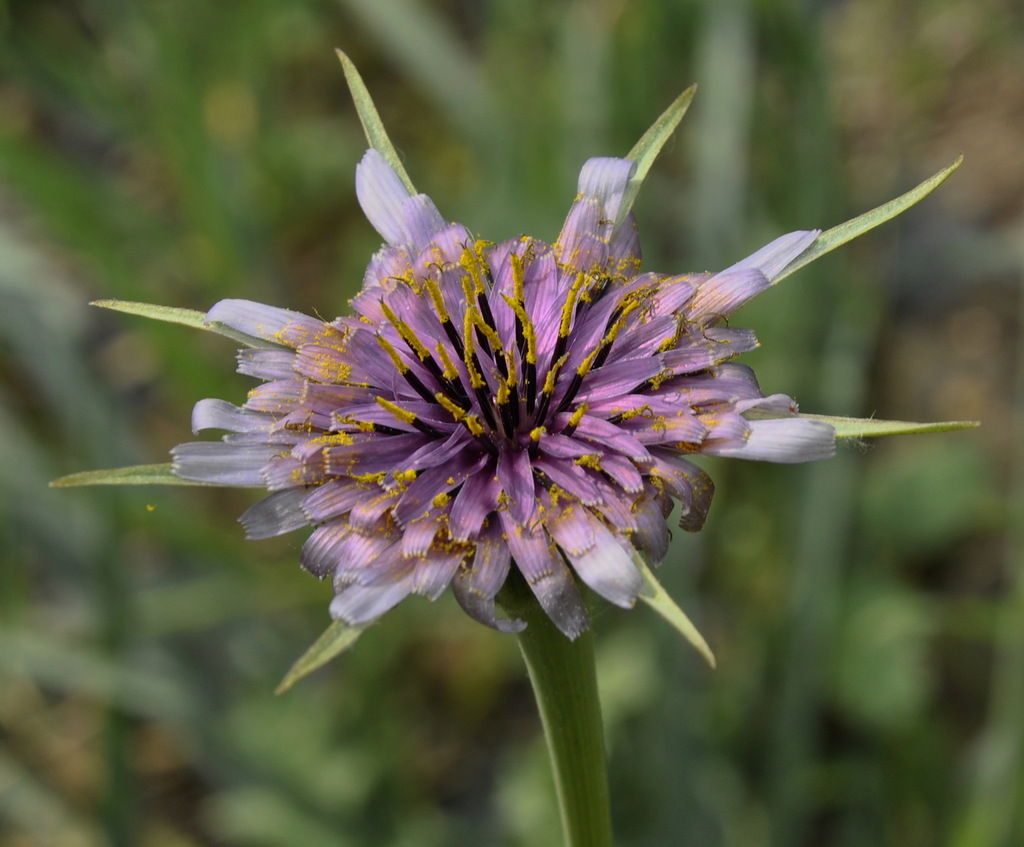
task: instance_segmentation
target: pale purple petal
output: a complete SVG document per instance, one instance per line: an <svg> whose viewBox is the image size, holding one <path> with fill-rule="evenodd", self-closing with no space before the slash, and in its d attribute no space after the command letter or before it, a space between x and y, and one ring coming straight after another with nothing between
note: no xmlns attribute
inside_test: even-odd
<svg viewBox="0 0 1024 847"><path fill-rule="evenodd" d="M223 324L244 333L273 343L294 347L318 338L340 338L340 334L334 329L321 321L298 312L240 299L228 299L217 302L207 313L205 320Z"/></svg>
<svg viewBox="0 0 1024 847"><path fill-rule="evenodd" d="M465 552L446 552L434 551L417 562L411 578L412 591L431 600L436 599L450 584L459 566L465 557Z"/></svg>
<svg viewBox="0 0 1024 847"><path fill-rule="evenodd" d="M299 529L309 522L302 508L302 503L308 493L304 488L292 488L273 493L245 511L238 519L245 530L248 539L259 539L272 537Z"/></svg>
<svg viewBox="0 0 1024 847"><path fill-rule="evenodd" d="M239 433L265 432L272 426L273 420L267 416L247 411L223 400L208 398L197 402L193 409L192 418L192 428L193 434L208 429L216 429Z"/></svg>
<svg viewBox="0 0 1024 847"><path fill-rule="evenodd" d="M595 542L589 549L578 551L563 548L572 567L582 580L605 599L623 608L632 608L644 581L626 547L633 548L626 539L612 533L599 519L589 516ZM581 510L585 515L587 510Z"/></svg>
<svg viewBox="0 0 1024 847"><path fill-rule="evenodd" d="M389 244L398 245L408 244L419 250L426 246L433 235L447 225L431 200L424 195L411 196L402 182L378 151L371 149L366 152L356 170L356 192L361 206L368 220Z"/></svg>
<svg viewBox="0 0 1024 847"><path fill-rule="evenodd" d="M179 445L171 450L173 473L182 478L196 481L238 486L264 486L262 469L281 454L279 446L259 444L234 444L222 442L191 442Z"/></svg>
<svg viewBox="0 0 1024 847"><path fill-rule="evenodd" d="M744 445L737 447L724 447L708 451L722 456L782 463L797 463L829 458L835 454L835 429L824 422L799 418L785 419L756 420L749 422L750 433Z"/></svg>
<svg viewBox="0 0 1024 847"><path fill-rule="evenodd" d="M377 586L348 585L330 603L329 611L332 618L342 620L351 625L358 625L371 622L395 606L411 593L413 587L405 581L387 585Z"/></svg>
<svg viewBox="0 0 1024 847"><path fill-rule="evenodd" d="M810 231L795 231L779 237L751 255L727 269L723 273L743 268L757 268L770 280L774 279L785 267L807 250L820 234L820 229Z"/></svg>
<svg viewBox="0 0 1024 847"><path fill-rule="evenodd" d="M620 205L630 178L636 170L636 163L626 159L606 157L599 157L588 160L584 165L579 176L578 185L578 194L584 198L597 200L603 217L600 233L606 240L611 232L611 225L617 217Z"/></svg>

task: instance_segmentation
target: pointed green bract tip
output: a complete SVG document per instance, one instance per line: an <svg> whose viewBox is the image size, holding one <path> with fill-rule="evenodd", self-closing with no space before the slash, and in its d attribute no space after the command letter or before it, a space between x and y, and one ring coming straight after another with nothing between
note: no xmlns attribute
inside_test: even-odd
<svg viewBox="0 0 1024 847"><path fill-rule="evenodd" d="M645 133L627 155L627 159L636 162L637 167L626 188L617 214L616 225L624 220L631 210L646 177L662 148L678 126L686 112L696 92L697 87L695 83L681 93Z"/></svg>
<svg viewBox="0 0 1024 847"><path fill-rule="evenodd" d="M339 620L334 620L323 633L292 666L275 690L275 694L282 694L304 678L352 646L365 629L367 625L353 626Z"/></svg>
<svg viewBox="0 0 1024 847"><path fill-rule="evenodd" d="M215 484L184 479L174 474L170 463L161 463L81 472L61 477L50 482L48 486L57 488L104 485L168 485L191 486L210 486Z"/></svg>
<svg viewBox="0 0 1024 847"><path fill-rule="evenodd" d="M699 631L686 614L682 611L656 578L640 554L634 554L633 559L643 579L643 585L639 597L670 624L699 652L711 668L716 668L716 660L711 649Z"/></svg>
<svg viewBox="0 0 1024 847"><path fill-rule="evenodd" d="M337 48L336 53L342 65L348 86L369 145L380 153L398 176L411 195L417 195L416 190L401 161L396 150L387 133L367 87L354 64L344 52Z"/></svg>
<svg viewBox="0 0 1024 847"><path fill-rule="evenodd" d="M821 233L806 251L799 256L778 274L772 281L773 285L829 252L897 216L918 203L945 181L963 162L962 154L951 164L906 193L870 211Z"/></svg>

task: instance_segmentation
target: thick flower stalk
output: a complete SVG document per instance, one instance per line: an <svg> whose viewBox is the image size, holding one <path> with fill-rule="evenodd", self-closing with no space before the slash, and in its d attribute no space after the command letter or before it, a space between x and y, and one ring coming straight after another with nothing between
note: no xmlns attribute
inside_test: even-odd
<svg viewBox="0 0 1024 847"><path fill-rule="evenodd" d="M828 423L799 417L789 396L764 396L751 370L733 359L757 346L753 332L727 325L729 314L764 289L815 241L818 231L791 232L720 273L669 275L643 271L635 221L620 209L636 164L627 159L599 158L586 162L564 226L553 245L525 236L495 245L446 220L427 196L410 192L379 151L370 149L357 168L356 187L361 206L386 243L371 261L350 316L328 321L249 301L228 299L213 306L206 319L266 342L240 352L238 371L262 380L241 407L209 398L194 407L193 430L227 430L224 440L186 443L173 450L173 473L187 480L266 487L271 493L240 518L250 538L268 537L313 525L302 552L302 566L335 586L331 616L356 626L374 620L412 593L436 599L450 584L461 607L478 621L507 633L521 630L524 622L497 616L495 599L513 567L519 570L546 614L567 637L575 638L589 626L580 581L617 606L632 607L643 585L637 552L658 564L666 554L673 499L681 504L680 527L695 531L703 525L714 490L711 480L691 459L697 453L790 463L833 455L836 433Z"/></svg>

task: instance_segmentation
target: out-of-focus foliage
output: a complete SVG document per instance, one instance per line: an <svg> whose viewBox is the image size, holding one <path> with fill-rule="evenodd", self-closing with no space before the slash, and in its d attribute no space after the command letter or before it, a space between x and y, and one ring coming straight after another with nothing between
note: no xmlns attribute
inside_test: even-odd
<svg viewBox="0 0 1024 847"><path fill-rule="evenodd" d="M950 183L906 216L794 276L747 308L738 323L757 328L764 347L751 358L767 391L793 391L807 411L912 420L982 418L977 431L889 440L807 469L715 463L718 498L703 534L678 539L658 577L708 636L720 664L713 673L650 610L599 610L597 643L608 725L616 825L620 845L1003 847L1024 843L1024 642L1021 296L1024 226L1024 17L1014 0L792 2L457 0L246 0L6 0L0 3L0 695L0 843L18 846L556 845L555 806L534 710L514 642L469 622L450 601L403 603L343 658L278 698L273 687L326 623L327 589L298 570L299 537L247 544L234 520L253 495L205 489L48 490L48 479L89 468L157 462L187 434L189 406L203 396L241 397L249 383L233 373L231 341L85 307L91 298L121 298L203 310L222 297L246 297L330 316L344 311L379 240L357 209L352 173L365 144L333 48L344 48L361 70L412 178L446 213L492 238L556 234L587 156L626 153L650 122L692 81L701 86L683 126L657 163L636 205L649 269L721 268L787 229L832 226L903 191L963 153L967 161Z"/></svg>

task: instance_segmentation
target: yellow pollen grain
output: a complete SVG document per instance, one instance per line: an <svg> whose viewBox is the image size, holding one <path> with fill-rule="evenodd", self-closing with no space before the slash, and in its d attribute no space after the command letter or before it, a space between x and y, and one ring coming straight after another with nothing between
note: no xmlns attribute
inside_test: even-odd
<svg viewBox="0 0 1024 847"><path fill-rule="evenodd" d="M578 457L574 460L575 464L591 468L600 471L601 467L600 462L601 454L597 453L591 453Z"/></svg>
<svg viewBox="0 0 1024 847"><path fill-rule="evenodd" d="M406 483L411 482L417 478L417 471L412 469L408 469L406 470L398 471L393 474L393 478L400 483Z"/></svg>
<svg viewBox="0 0 1024 847"><path fill-rule="evenodd" d="M535 442L539 442L542 436L547 433L546 427L542 426L539 426L530 431L530 436L531 440Z"/></svg>
<svg viewBox="0 0 1024 847"><path fill-rule="evenodd" d="M443 492L433 498L432 502L433 508L443 508L450 502L451 498L448 493Z"/></svg>

